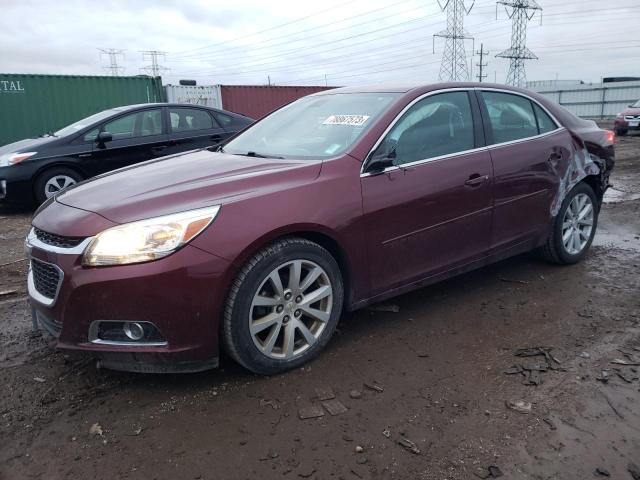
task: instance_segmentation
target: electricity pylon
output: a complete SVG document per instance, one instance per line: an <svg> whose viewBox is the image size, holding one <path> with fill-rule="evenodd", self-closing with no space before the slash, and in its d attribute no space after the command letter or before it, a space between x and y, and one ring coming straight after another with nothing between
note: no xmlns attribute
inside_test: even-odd
<svg viewBox="0 0 640 480"><path fill-rule="evenodd" d="M474 40L464 29L464 16L469 14L476 0L471 1L467 8L465 4L465 0L437 0L441 9L446 12L447 18L447 28L444 30L434 35L434 53L435 51L435 37L440 37L445 39L445 46L442 58L439 76L440 81L469 81L469 73L465 49L465 40L469 39Z"/></svg>
<svg viewBox="0 0 640 480"><path fill-rule="evenodd" d="M506 84L523 87L526 85L525 60L538 59L536 55L526 47L527 23L531 20L537 11L541 11L542 7L534 0L499 0L496 5L496 17L497 15L497 5L504 5L507 14L512 21L511 47L508 49L496 55L496 57L506 58L510 58L510 66L506 81Z"/></svg>

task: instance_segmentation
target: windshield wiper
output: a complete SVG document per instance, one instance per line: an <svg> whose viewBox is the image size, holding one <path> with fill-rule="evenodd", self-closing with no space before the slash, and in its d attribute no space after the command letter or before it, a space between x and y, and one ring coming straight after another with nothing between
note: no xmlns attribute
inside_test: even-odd
<svg viewBox="0 0 640 480"><path fill-rule="evenodd" d="M261 158L280 159L284 159L284 157L278 156L273 156L261 154L254 151L249 151L246 153L240 155L251 157Z"/></svg>

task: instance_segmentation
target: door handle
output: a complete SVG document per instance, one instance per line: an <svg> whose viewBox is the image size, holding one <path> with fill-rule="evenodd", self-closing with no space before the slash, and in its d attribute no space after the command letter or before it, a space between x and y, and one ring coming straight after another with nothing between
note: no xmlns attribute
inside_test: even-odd
<svg viewBox="0 0 640 480"><path fill-rule="evenodd" d="M489 179L489 175L484 175L482 176L478 174L474 174L469 177L469 179L465 181L465 185L470 186L476 186L480 185L485 182Z"/></svg>
<svg viewBox="0 0 640 480"><path fill-rule="evenodd" d="M93 155L90 153L82 153L84 154L79 154L78 157L81 158L91 157Z"/></svg>
<svg viewBox="0 0 640 480"><path fill-rule="evenodd" d="M151 147L151 151L154 153L159 153L166 149L167 147L167 145L160 145L162 146L157 146Z"/></svg>

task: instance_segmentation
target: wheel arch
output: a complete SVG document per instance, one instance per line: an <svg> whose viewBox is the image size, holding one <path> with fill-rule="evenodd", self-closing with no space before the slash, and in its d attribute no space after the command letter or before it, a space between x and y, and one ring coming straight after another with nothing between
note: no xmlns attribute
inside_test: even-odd
<svg viewBox="0 0 640 480"><path fill-rule="evenodd" d="M70 159L60 158L48 163L39 166L33 176L34 180L40 176L48 170L55 168L68 168L76 172L81 175L83 180L89 178L87 171L81 167L78 163Z"/></svg>
<svg viewBox="0 0 640 480"><path fill-rule="evenodd" d="M339 236L335 231L318 224L294 224L266 233L251 243L238 254L232 264L229 279L235 278L242 267L256 252L270 244L287 237L299 237L314 242L326 249L338 263L342 276L345 295L345 308L352 304L353 292L353 269L349 254L340 241Z"/></svg>
<svg viewBox="0 0 640 480"><path fill-rule="evenodd" d="M588 175L582 179L581 182L589 185L595 194L599 202L598 207L599 208L603 198L604 194L604 189L600 175Z"/></svg>

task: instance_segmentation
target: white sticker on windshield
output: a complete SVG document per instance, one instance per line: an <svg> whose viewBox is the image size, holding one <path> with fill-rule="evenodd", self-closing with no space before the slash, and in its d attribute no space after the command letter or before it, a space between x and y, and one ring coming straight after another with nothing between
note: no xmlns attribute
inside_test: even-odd
<svg viewBox="0 0 640 480"><path fill-rule="evenodd" d="M331 115L321 123L324 125L341 125L358 126L362 126L370 117L366 115Z"/></svg>

